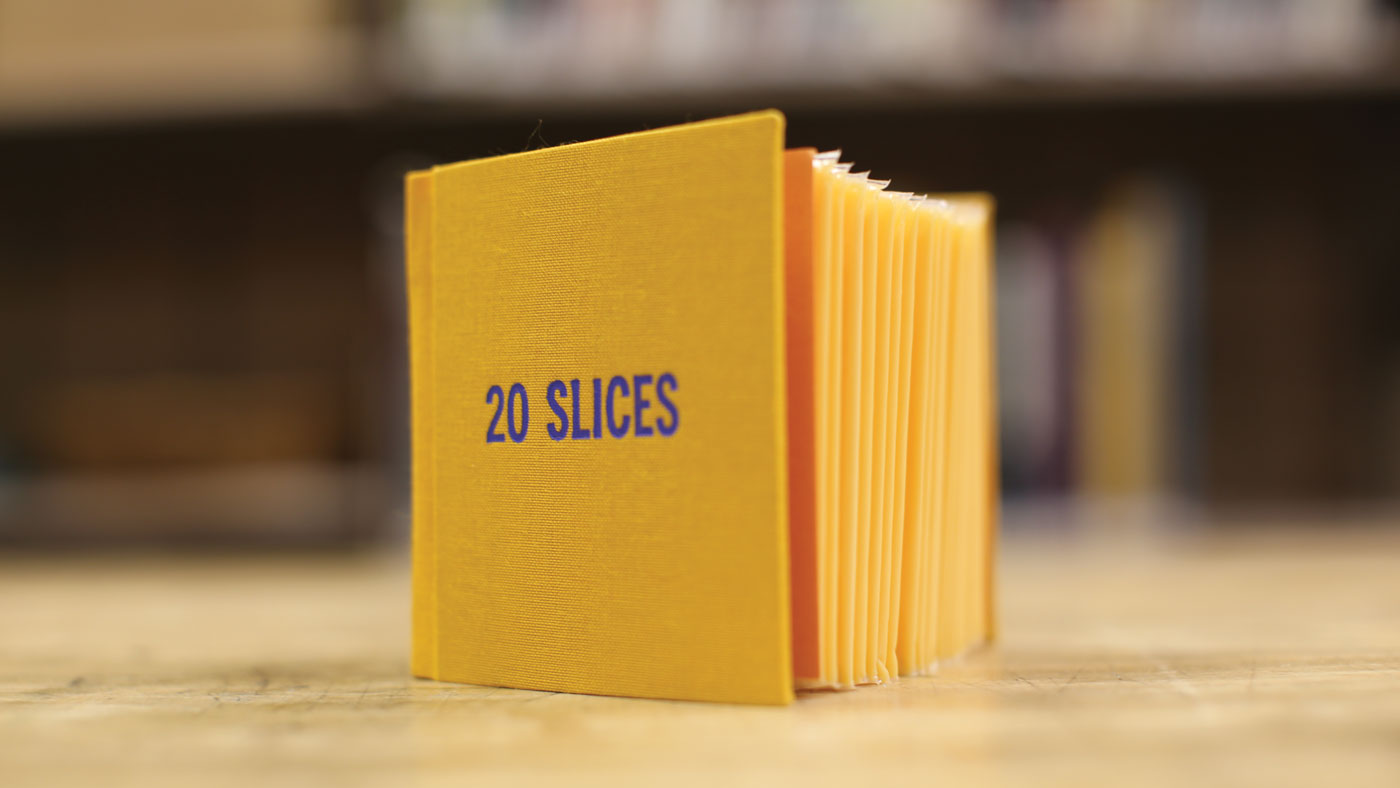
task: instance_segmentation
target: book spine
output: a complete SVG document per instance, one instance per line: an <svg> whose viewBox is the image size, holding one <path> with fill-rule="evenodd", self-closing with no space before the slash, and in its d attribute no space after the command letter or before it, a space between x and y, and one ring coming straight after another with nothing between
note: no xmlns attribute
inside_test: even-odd
<svg viewBox="0 0 1400 788"><path fill-rule="evenodd" d="M407 175L405 194L405 252L409 323L409 353L411 402L412 630L411 668L414 675L430 679L437 676L436 553L433 507L432 361L431 301L433 176L429 170Z"/></svg>

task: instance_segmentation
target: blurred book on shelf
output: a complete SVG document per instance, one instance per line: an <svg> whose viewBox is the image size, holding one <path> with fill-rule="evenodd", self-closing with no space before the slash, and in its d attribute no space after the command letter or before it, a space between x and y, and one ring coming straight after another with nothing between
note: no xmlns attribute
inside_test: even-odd
<svg viewBox="0 0 1400 788"><path fill-rule="evenodd" d="M350 0L242 0L224 3L177 0L0 0L0 117L15 120L142 114L162 115L234 110L252 111L291 110L351 105L358 99L365 55L363 37Z"/></svg>
<svg viewBox="0 0 1400 788"><path fill-rule="evenodd" d="M1182 287L1182 281L1199 263L1199 250L1194 242L1192 206L1164 183L1148 181L1122 184L1113 191L1086 228L1076 286L1078 352L1075 361L1078 450L1076 469L1081 491L1096 496L1153 495L1175 488L1172 468L1194 464L1179 458L1189 453L1187 435L1200 428L1175 411L1175 401L1192 396L1182 388L1198 378L1181 366L1196 355L1180 352L1198 291Z"/></svg>
<svg viewBox="0 0 1400 788"><path fill-rule="evenodd" d="M1137 177L1115 184L1068 235L1031 224L1009 226L998 240L999 347L1004 469L1009 487L1023 493L1075 493L1094 498L1160 498L1200 493L1198 472L1201 465L1200 370L1200 206L1192 191L1162 177Z"/></svg>
<svg viewBox="0 0 1400 788"><path fill-rule="evenodd" d="M964 98L1187 95L1216 92L1272 93L1332 89L1392 92L1400 86L1395 5L1367 0L1215 0L1079 2L1064 0L775 0L623 0L614 3L583 0L249 0L232 4L170 0L0 0L0 126L241 115L386 112L412 103L597 108L635 103L722 102L763 94L816 103L839 97L900 101Z"/></svg>
<svg viewBox="0 0 1400 788"><path fill-rule="evenodd" d="M1332 78L1363 73L1382 63L1393 35L1382 7L1367 0L1295 0L1291 2L1240 2L1233 0L1082 2L983 0L906 0L902 2L859 2L855 0L768 0L760 3L717 0L663 0L659 2L515 2L511 0L405 0L384 36L382 59L391 82L406 94L427 97L580 100L793 88L980 86L1029 81L1124 80L1134 83Z"/></svg>
<svg viewBox="0 0 1400 788"><path fill-rule="evenodd" d="M1005 487L1012 492L1066 493L1069 488L1071 437L1071 335L1067 324L1072 317L1069 302L1068 258L1043 228L1026 222L1003 225L997 239L996 287L997 351L1002 472Z"/></svg>
<svg viewBox="0 0 1400 788"><path fill-rule="evenodd" d="M1111 184L1071 222L1023 219L1005 224L998 240L998 312L1003 474L1012 496L1073 495L1088 499L1203 502L1224 505L1387 500L1397 492L1396 410L1393 403L1400 333L1392 303L1396 276L1375 250L1399 248L1394 233L1378 233L1361 204L1339 205L1314 187L1259 197L1267 182L1251 183L1249 192L1219 194L1209 207L1195 184L1164 176L1133 176ZM1282 172L1281 184L1301 175Z"/></svg>

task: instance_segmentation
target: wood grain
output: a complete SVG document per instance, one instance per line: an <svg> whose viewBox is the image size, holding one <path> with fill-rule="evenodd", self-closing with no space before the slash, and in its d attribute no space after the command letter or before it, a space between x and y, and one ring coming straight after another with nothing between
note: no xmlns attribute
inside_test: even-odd
<svg viewBox="0 0 1400 788"><path fill-rule="evenodd" d="M755 708L563 695L416 681L407 677L408 579L403 555L70 557L0 554L0 784L413 784L503 783L772 785L905 784L1400 784L1400 529L1377 527L1344 529L1322 525L1290 530L1017 529L1004 538L1001 644L944 666L936 676L848 692L804 694L791 708Z"/></svg>

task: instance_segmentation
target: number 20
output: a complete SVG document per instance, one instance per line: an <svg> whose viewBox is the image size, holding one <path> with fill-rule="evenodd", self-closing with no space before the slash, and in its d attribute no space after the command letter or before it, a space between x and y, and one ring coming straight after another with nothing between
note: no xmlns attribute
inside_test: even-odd
<svg viewBox="0 0 1400 788"><path fill-rule="evenodd" d="M525 439L529 423L528 396L522 383L514 383L510 389L508 398L500 385L492 385L488 390L486 396L486 404L496 404L496 409L486 431L486 443L504 442L506 436L497 431L503 410L507 411L507 428L511 441L518 443ZM517 396L520 400L519 411L519 425L517 430L517 409L516 402Z"/></svg>

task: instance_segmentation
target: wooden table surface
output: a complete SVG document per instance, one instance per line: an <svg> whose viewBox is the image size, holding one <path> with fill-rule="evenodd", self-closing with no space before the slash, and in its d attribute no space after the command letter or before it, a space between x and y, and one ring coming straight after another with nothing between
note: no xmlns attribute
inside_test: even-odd
<svg viewBox="0 0 1400 788"><path fill-rule="evenodd" d="M790 708L758 708L563 695L432 683L407 677L407 565L401 554L200 557L0 555L0 785L55 784L531 784L535 782L739 785L986 784L1400 784L1400 529L1316 526L1287 529L1016 529L1004 538L1001 642L925 678L847 692L805 694Z"/></svg>

